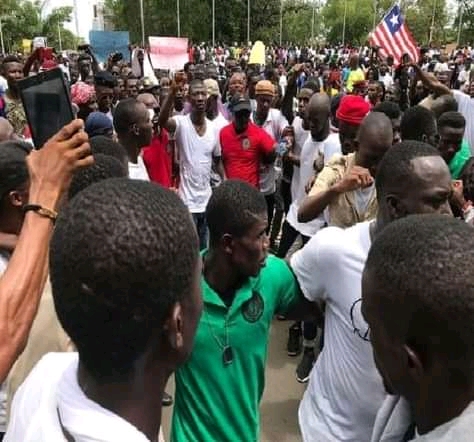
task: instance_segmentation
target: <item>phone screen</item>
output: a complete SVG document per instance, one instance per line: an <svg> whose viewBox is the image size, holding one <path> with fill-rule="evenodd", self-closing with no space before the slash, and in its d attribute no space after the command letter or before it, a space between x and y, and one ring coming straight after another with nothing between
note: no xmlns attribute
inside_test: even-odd
<svg viewBox="0 0 474 442"><path fill-rule="evenodd" d="M73 117L73 113L67 86L61 69L54 69L23 80L19 82L22 101L31 131L34 144L37 149L42 147L46 141L59 131L62 127L72 121Z"/></svg>

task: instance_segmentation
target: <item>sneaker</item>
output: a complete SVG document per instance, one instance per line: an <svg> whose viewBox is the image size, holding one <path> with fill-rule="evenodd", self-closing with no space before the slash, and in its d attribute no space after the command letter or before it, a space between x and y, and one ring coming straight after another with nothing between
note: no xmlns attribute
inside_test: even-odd
<svg viewBox="0 0 474 442"><path fill-rule="evenodd" d="M294 325L289 328L289 336L287 346L287 352L288 356L293 357L297 356L301 353L302 349L302 331L300 325Z"/></svg>
<svg viewBox="0 0 474 442"><path fill-rule="evenodd" d="M296 370L296 378L298 382L303 383L308 382L311 371L315 361L315 353L313 348L305 348L304 351L303 356Z"/></svg>
<svg viewBox="0 0 474 442"><path fill-rule="evenodd" d="M163 394L162 402L162 406L166 406L164 407L170 406L173 404L173 400L172 396L165 392Z"/></svg>

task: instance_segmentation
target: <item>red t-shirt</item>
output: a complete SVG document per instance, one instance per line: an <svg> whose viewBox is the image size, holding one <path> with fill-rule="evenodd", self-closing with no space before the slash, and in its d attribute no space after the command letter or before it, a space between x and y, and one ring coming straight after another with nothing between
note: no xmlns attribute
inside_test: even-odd
<svg viewBox="0 0 474 442"><path fill-rule="evenodd" d="M168 150L169 136L165 129L161 129L160 134L153 136L150 146L143 148L143 159L151 181L160 184L164 187L168 188L172 187L172 159L171 154Z"/></svg>
<svg viewBox="0 0 474 442"><path fill-rule="evenodd" d="M239 179L247 182L257 188L259 188L259 172L260 162L263 156L270 154L273 150L276 142L267 132L250 121L247 130L241 134L237 134L233 124L226 125L220 132L220 140L223 163L227 178L232 179Z"/></svg>

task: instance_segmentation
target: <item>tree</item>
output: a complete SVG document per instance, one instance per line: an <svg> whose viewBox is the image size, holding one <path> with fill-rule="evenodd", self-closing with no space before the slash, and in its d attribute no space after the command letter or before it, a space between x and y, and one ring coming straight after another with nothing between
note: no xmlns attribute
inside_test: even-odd
<svg viewBox="0 0 474 442"><path fill-rule="evenodd" d="M345 37L345 41L354 44L364 44L369 33L373 30L374 18L374 0L328 0L322 11L322 18L328 30L327 39L334 44L342 41L344 15L346 15ZM433 9L435 6L435 24L433 30L433 40L440 42L446 40L446 27L448 20L446 0L406 0L401 2L401 8L407 24L418 44L428 44L433 13ZM376 0L375 23L377 25L393 4L392 0ZM346 7L346 14L344 13Z"/></svg>
<svg viewBox="0 0 474 442"><path fill-rule="evenodd" d="M460 45L471 45L473 40L474 30L474 0L458 0L458 10L453 24L453 28L454 40L457 41L457 39L459 28L459 21L461 18L461 26L460 30L459 41ZM461 6L462 8L462 15L461 12Z"/></svg>
<svg viewBox="0 0 474 442"><path fill-rule="evenodd" d="M20 1L2 0L0 7L0 15L2 19L3 31L6 49L10 51L16 50L20 48L23 39L31 39L37 36L42 36L46 37L48 41L48 45L59 49L59 37L61 37L62 47L72 49L77 45L77 38L68 30L64 29L64 23L71 21L72 11L72 7L61 7L53 9L49 15L44 17L40 1Z"/></svg>
<svg viewBox="0 0 474 442"><path fill-rule="evenodd" d="M430 43L430 36L432 36L432 41L438 43L446 42L446 29L448 22L448 17L446 4L446 0L417 0L409 2L403 12L406 18L407 23L416 41L421 45L426 45ZM431 33L433 17L434 13L434 25Z"/></svg>

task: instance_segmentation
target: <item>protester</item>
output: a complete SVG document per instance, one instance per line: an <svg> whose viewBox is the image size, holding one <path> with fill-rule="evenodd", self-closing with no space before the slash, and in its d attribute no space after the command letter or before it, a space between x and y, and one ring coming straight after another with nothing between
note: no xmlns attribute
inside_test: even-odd
<svg viewBox="0 0 474 442"><path fill-rule="evenodd" d="M175 83L171 89L171 93L161 108L158 125L165 128L175 135L178 152L180 177L179 194L192 214L199 235L201 250L207 246L207 225L205 215L205 209L212 192L210 182L212 164L222 179L226 178L221 157L221 149L218 138L219 134L212 121L206 119L207 88L201 80L193 80L189 89L191 111L190 115L175 116L168 119L172 103L176 93L183 85Z"/></svg>
<svg viewBox="0 0 474 442"><path fill-rule="evenodd" d="M370 337L377 367L390 393L402 395L408 402L413 413L416 426L415 441L472 441L473 412L472 381L472 321L474 317L472 285L469 280L474 256L473 228L459 221L438 215L411 216L391 224L378 235L369 252L362 281L362 313L370 328ZM433 278L431 268L443 269ZM389 310L391 315L381 314Z"/></svg>
<svg viewBox="0 0 474 442"><path fill-rule="evenodd" d="M149 113L144 104L139 102L133 98L128 98L120 102L117 106L114 116L114 127L117 134L119 143L124 147L128 155L129 178L149 181L149 177L144 163L140 153L143 147L150 145L152 137L152 122L151 124Z"/></svg>
<svg viewBox="0 0 474 442"><path fill-rule="evenodd" d="M16 56L8 56L3 59L1 72L5 77L9 86L4 97L5 103L5 115L14 128L15 133L19 136L23 136L27 124L25 112L20 97L20 93L16 82L24 78L23 65Z"/></svg>
<svg viewBox="0 0 474 442"><path fill-rule="evenodd" d="M304 441L327 440L370 440L377 412L385 397L384 386L373 360L368 327L360 313L360 291L363 267L373 238L390 222L412 213L450 213L448 199L451 193L451 183L448 168L435 148L421 142L407 141L388 149L378 168L376 181L378 210L376 219L359 223L345 230L339 227L329 227L318 232L303 248L292 256L291 265L304 295L311 301L324 300L326 304L325 315L325 341L323 349L312 372L310 382L300 405L299 414L300 427Z"/></svg>
<svg viewBox="0 0 474 442"><path fill-rule="evenodd" d="M2 356L0 360L0 380L3 382L15 361L25 346L28 334L38 308L39 298L45 284L47 263L48 247L59 202L68 188L73 173L76 169L90 165L94 159L89 155L90 147L87 141L87 136L83 131L83 123L79 120L75 120L61 130L45 144L41 150L32 152L27 159L30 181L25 215L22 227L18 234L18 241L3 275L0 279L0 324L1 334L0 347ZM2 194L3 200L10 195L11 188L4 188Z"/></svg>
<svg viewBox="0 0 474 442"><path fill-rule="evenodd" d="M268 254L267 219L267 209L264 196L254 187L242 181L228 180L216 188L209 201L206 212L210 236L209 249L203 252L203 275L201 281L203 290L204 308L190 360L176 372L176 394L171 437L171 441L208 440L259 440L259 413L258 406L264 389L264 375L268 337L271 321L275 313L290 314L290 310L311 311L308 306L300 305L301 297L293 275L284 261Z"/></svg>
<svg viewBox="0 0 474 442"><path fill-rule="evenodd" d="M274 139L264 130L256 125L250 120L251 112L251 105L249 100L239 95L235 95L230 103L229 108L232 115L232 123L228 125L221 130L219 135L224 169L227 178L243 180L259 190L260 176L260 164L262 161L272 164L276 156L276 144Z"/></svg>
<svg viewBox="0 0 474 442"><path fill-rule="evenodd" d="M114 130L112 121L104 114L101 112L91 112L85 121L85 130L90 138L97 136L105 136L113 139L114 134Z"/></svg>
<svg viewBox="0 0 474 442"><path fill-rule="evenodd" d="M49 354L40 361L20 389L14 401L6 441L65 440L137 441L156 440L161 424L162 395L169 376L189 355L202 308L201 290L199 284L201 270L197 237L187 209L174 193L153 184L126 179L107 180L93 185L78 194L70 203L58 220L51 246L51 275L54 301L60 322L78 349L78 353ZM125 230L127 241L123 242Z"/></svg>
<svg viewBox="0 0 474 442"><path fill-rule="evenodd" d="M375 217L377 207L374 180L379 162L387 150L392 146L393 134L390 122L386 116L377 112L368 115L362 122L355 142L357 146L356 152L346 155L337 155L332 158L317 177L315 182L307 197L303 201L298 211L298 222L307 222L319 216L327 209L327 220L329 225L344 227L349 227L358 222L369 220Z"/></svg>

